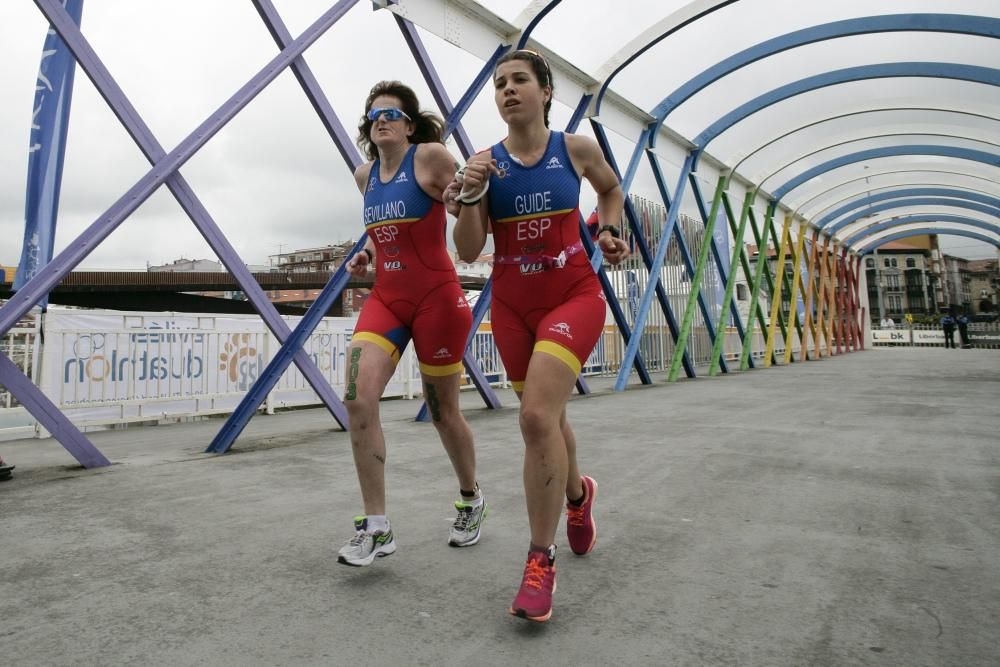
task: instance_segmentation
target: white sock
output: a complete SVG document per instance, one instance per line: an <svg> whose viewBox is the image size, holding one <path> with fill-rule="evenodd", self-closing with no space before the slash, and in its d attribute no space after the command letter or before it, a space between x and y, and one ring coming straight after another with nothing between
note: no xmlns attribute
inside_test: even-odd
<svg viewBox="0 0 1000 667"><path fill-rule="evenodd" d="M367 527L370 532L388 532L389 524L387 517L384 515L367 515Z"/></svg>
<svg viewBox="0 0 1000 667"><path fill-rule="evenodd" d="M460 499L462 503L473 506L480 506L483 502L483 496L477 481L474 488L474 496L472 499L467 497L460 492Z"/></svg>

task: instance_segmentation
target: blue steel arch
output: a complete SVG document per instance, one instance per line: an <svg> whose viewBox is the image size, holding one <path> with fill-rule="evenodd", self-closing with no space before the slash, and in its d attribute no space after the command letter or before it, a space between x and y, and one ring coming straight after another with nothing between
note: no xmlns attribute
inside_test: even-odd
<svg viewBox="0 0 1000 667"><path fill-rule="evenodd" d="M655 119L655 123L658 127L671 112L701 90L721 78L756 61L784 51L817 42L843 37L875 33L924 31L957 33L995 38L1000 37L1000 20L991 17L947 14L898 14L855 18L814 26L767 40L727 58L688 81L661 101L650 113Z"/></svg>
<svg viewBox="0 0 1000 667"><path fill-rule="evenodd" d="M834 185L813 195L807 200L798 205L798 210L802 210L834 191L855 183L885 176L894 176L903 174L912 175L935 174L984 181L990 184L1000 186L1000 181L992 180L976 174L951 170L917 169L900 169L902 170L878 171L838 182ZM945 186L961 188L966 186L952 183L926 182L919 183L899 183L880 186L876 188L865 188L848 196L838 200L819 209L818 214L857 198L869 191L876 190L885 190L889 188L922 187L938 187Z"/></svg>
<svg viewBox="0 0 1000 667"><path fill-rule="evenodd" d="M939 187L923 187L890 190L859 199L855 199L815 221L814 226L821 229L846 214L881 201L914 197L948 197L981 203L1000 209L1000 198L994 197L984 193L960 189Z"/></svg>
<svg viewBox="0 0 1000 667"><path fill-rule="evenodd" d="M961 110L932 107L883 107L849 112L831 116L804 124L773 138L754 149L741 158L732 169L736 173L741 165L762 150L799 132L825 123L850 117L870 114L913 111L922 111L970 116L1000 123L1000 118L996 118L983 114Z"/></svg>
<svg viewBox="0 0 1000 667"><path fill-rule="evenodd" d="M718 10L733 4L740 0L724 0L708 6L689 17L680 17L675 21L671 20L676 16L686 13L687 7L682 8L664 19L661 23L667 23L671 26L658 34L648 42L631 53L606 76L603 81L595 100L595 108L594 115L599 115L602 102L612 80L623 70L644 53L664 39L685 27Z"/></svg>
<svg viewBox="0 0 1000 667"><path fill-rule="evenodd" d="M916 197L886 202L868 208L851 215L824 230L830 235L834 235L844 228L856 223L863 217L873 214L900 208L914 206L941 206L966 209L994 217L1000 216L1000 208L975 202L936 197Z"/></svg>
<svg viewBox="0 0 1000 667"><path fill-rule="evenodd" d="M798 162L835 148L840 148L851 144L878 139L887 139L899 137L910 137L914 139L927 137L942 138L947 140L954 139L986 145L995 149L1000 149L1000 145L980 139L958 135L938 133L908 132L890 133L876 134L853 138L824 146L799 155L764 177L759 179L759 185L761 186L776 175L790 168Z"/></svg>
<svg viewBox="0 0 1000 667"><path fill-rule="evenodd" d="M692 141L699 153L717 136L741 121L761 110L792 97L822 88L845 83L870 79L908 77L953 79L1000 86L1000 70L987 67L950 63L930 62L902 62L867 65L835 70L812 76L778 87L743 104L728 113L700 133ZM652 133L650 141L656 136Z"/></svg>
<svg viewBox="0 0 1000 667"><path fill-rule="evenodd" d="M863 256L871 253L879 247L889 242L914 236L929 235L927 234L958 236L975 239L995 246L1000 249L1000 240L989 237L972 231L950 228L930 228L907 230L879 238L869 244L856 249L858 255Z"/></svg>
<svg viewBox="0 0 1000 667"><path fill-rule="evenodd" d="M953 223L981 229L992 232L1000 236L1000 225L962 216L933 214L904 216L868 227L859 231L843 240L842 244L849 247L853 247L866 238L895 227L919 223Z"/></svg>
<svg viewBox="0 0 1000 667"><path fill-rule="evenodd" d="M956 158L979 162L996 167L1000 167L1000 155L961 147L934 145L903 145L864 150L839 157L817 165L794 178L775 190L772 195L775 204L791 191L819 175L840 167L867 160L888 157L911 155L927 155Z"/></svg>
<svg viewBox="0 0 1000 667"><path fill-rule="evenodd" d="M524 29L518 42L516 48L519 50L525 48L531 33L538 24L556 5L560 4L561 0L550 0L550 2L536 14Z"/></svg>

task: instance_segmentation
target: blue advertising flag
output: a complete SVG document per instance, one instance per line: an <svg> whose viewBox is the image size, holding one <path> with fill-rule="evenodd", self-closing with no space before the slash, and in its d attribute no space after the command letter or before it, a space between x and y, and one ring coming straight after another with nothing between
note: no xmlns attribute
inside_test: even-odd
<svg viewBox="0 0 1000 667"><path fill-rule="evenodd" d="M34 277L52 258L61 181L75 70L75 60L61 38L50 25L44 45L37 79L30 134L25 214L25 229L21 255L12 289L18 290ZM83 0L61 0L64 8L75 23L80 24ZM47 298L38 304L44 309L47 304Z"/></svg>

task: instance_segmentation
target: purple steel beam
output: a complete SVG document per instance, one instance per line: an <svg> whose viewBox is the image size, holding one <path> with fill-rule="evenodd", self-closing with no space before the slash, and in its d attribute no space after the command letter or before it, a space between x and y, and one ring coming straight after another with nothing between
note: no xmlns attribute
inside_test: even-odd
<svg viewBox="0 0 1000 667"><path fill-rule="evenodd" d="M162 184L304 51L352 7L359 0L342 0L325 13L288 47L274 58L260 71L133 186L17 293L0 311L0 334L7 333L26 312L57 284L134 211ZM54 0L34 0L41 10L53 14L61 7ZM65 40L68 34L67 26L53 25Z"/></svg>
<svg viewBox="0 0 1000 667"><path fill-rule="evenodd" d="M174 173L165 183L208 243L240 285L249 300L279 341L284 342L291 332L237 253L189 185L179 173ZM154 165L167 154L79 30L68 26L64 37L78 61L149 161ZM346 428L346 411L337 395L307 354L300 352L295 359L296 364L337 421ZM47 6L41 8L53 24L62 18L56 11L50 17Z"/></svg>
<svg viewBox="0 0 1000 667"><path fill-rule="evenodd" d="M393 13L394 18L406 41L426 82L439 108L446 117L450 117L454 108L423 44L413 24ZM456 123L453 133L459 148L463 155L467 159L476 152L469 137L460 123Z"/></svg>
<svg viewBox="0 0 1000 667"><path fill-rule="evenodd" d="M60 443L78 462L86 468L109 466L110 462L62 413L21 371L4 353L0 350L0 381Z"/></svg>
<svg viewBox="0 0 1000 667"><path fill-rule="evenodd" d="M484 64L480 72L475 78L464 94L449 113L446 119L446 126L442 137L447 139L460 124L461 120L481 91L487 80L491 80L494 69L497 61L510 50L510 46L500 45ZM471 153L463 156L467 159L470 157Z"/></svg>
<svg viewBox="0 0 1000 667"><path fill-rule="evenodd" d="M317 114L333 140L345 162L355 169L362 164L363 160L349 135L341 123L332 106L304 58L300 56L292 62L291 69ZM270 0L251 0L280 50L288 48L294 40L283 21Z"/></svg>

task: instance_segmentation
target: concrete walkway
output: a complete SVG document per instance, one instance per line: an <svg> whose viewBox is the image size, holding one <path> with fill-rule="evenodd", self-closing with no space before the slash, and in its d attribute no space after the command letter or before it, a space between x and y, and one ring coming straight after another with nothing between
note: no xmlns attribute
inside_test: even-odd
<svg viewBox="0 0 1000 667"><path fill-rule="evenodd" d="M337 565L334 551L348 538L359 501L348 438L322 409L255 418L232 454L218 457L200 454L221 421L94 433L93 440L116 464L105 470L81 471L54 440L0 443L2 456L18 466L13 480L0 484L0 663L14 665L805 665L994 666L1000 663L1000 352L983 350L887 349L779 368L573 399L569 412L580 442L582 468L600 481L598 546L588 558L573 557L560 533L559 588L552 622L534 625L505 613L520 579L528 538L520 477L522 454L514 397L503 393L505 409L489 413L467 394L467 415L477 438L481 482L492 506L481 544L461 551L445 545L456 484L432 426L412 423L416 402L385 402L390 513L400 550L366 569Z"/></svg>

